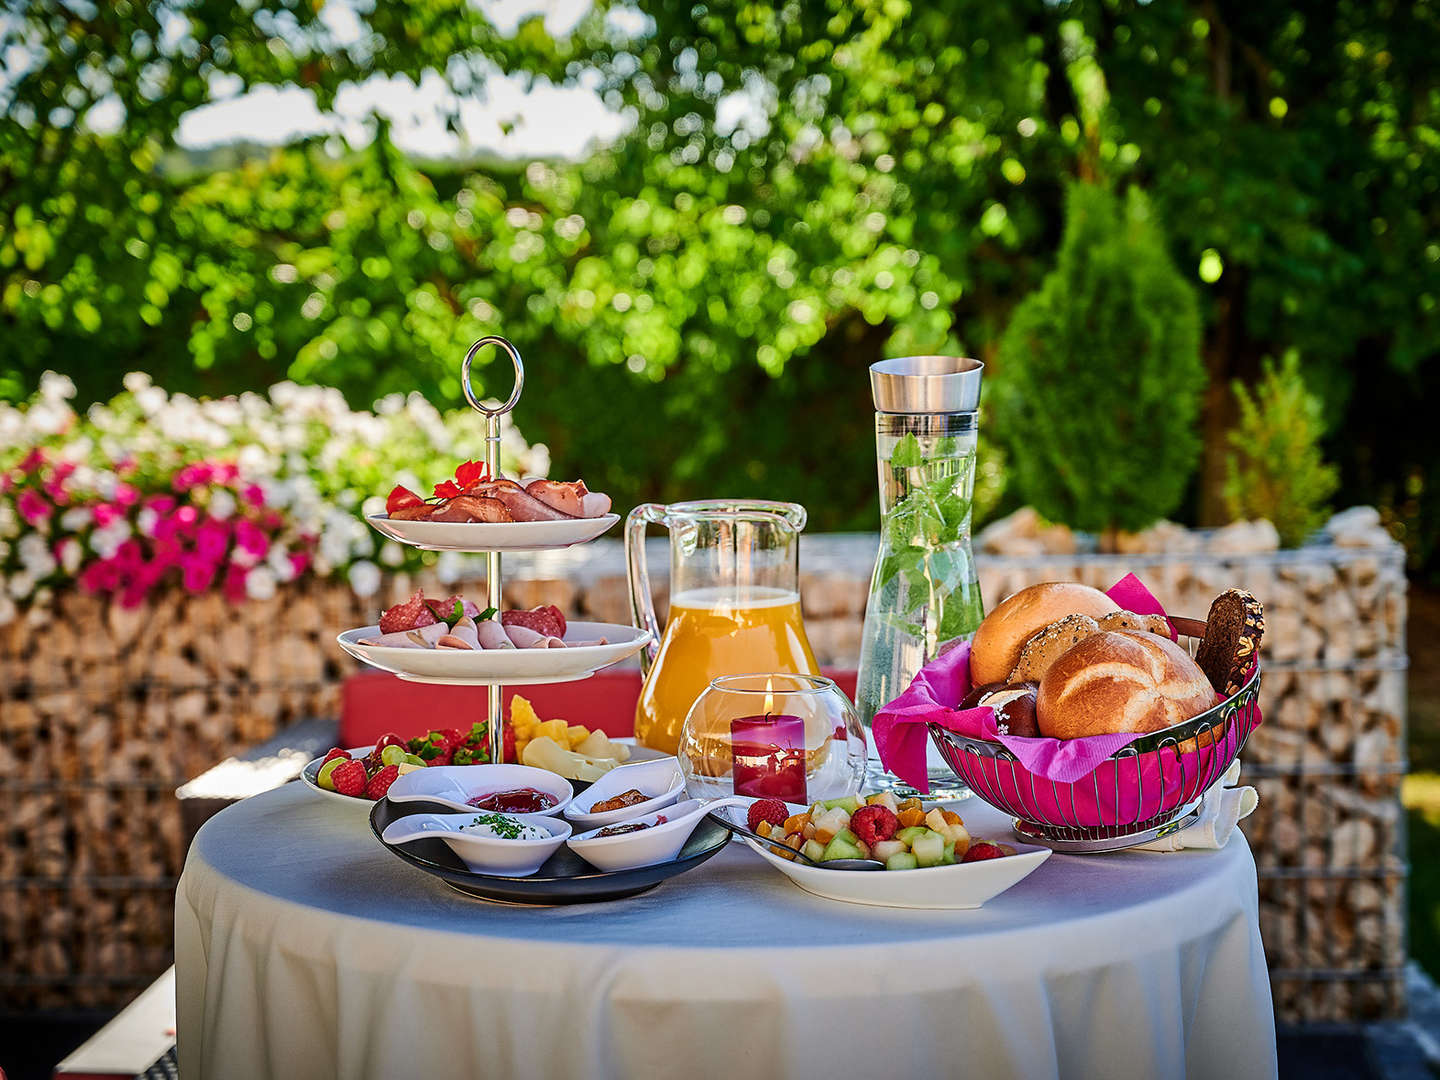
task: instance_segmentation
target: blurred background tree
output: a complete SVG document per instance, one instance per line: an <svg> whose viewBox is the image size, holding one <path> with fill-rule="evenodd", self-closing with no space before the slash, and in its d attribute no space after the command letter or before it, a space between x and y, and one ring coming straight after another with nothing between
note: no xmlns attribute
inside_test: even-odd
<svg viewBox="0 0 1440 1080"><path fill-rule="evenodd" d="M1204 456L1188 502L1191 521L1223 518L1225 435L1237 420L1231 380L1255 381L1262 357L1294 350L1333 435L1324 448L1341 467L1341 500L1382 501L1418 558L1429 559L1440 531L1440 428L1429 420L1440 347L1440 84L1437 4L1344 0L1313 11L1275 3L976 2L641 2L636 9L602 2L553 35L537 17L504 34L469 0L396 0L349 9L358 32L337 37L319 5L291 0L8 1L0 34L0 395L24 397L47 367L71 374L86 399L110 396L126 369L144 368L169 389L219 394L288 377L337 385L358 405L389 389L417 387L442 405L458 401L458 350L485 330L514 338L537 371L519 423L552 446L557 474L581 474L619 500L758 493L807 502L819 528L874 527L867 363L884 354L957 349L986 359L998 384L1007 378L995 350L1013 307L1054 264L1067 179L1096 177L1145 190L1168 235L1171 258L1200 290L1208 387L1202 422ZM176 125L204 103L258 86L302 86L327 110L343 87L377 76L442 77L461 101L497 70L596 90L624 119L624 134L580 161L407 160L380 120L353 146L330 139L204 158L176 151Z"/></svg>

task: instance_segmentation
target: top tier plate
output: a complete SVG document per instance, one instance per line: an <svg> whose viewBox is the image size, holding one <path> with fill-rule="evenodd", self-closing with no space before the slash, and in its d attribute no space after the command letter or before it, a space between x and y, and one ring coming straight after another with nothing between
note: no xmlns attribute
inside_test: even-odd
<svg viewBox="0 0 1440 1080"><path fill-rule="evenodd" d="M417 520L391 520L386 514L368 515L366 519L379 532L401 543L425 550L467 552L504 551L529 551L562 548L595 540L620 520L618 513L608 513L599 517L529 522L440 522Z"/></svg>

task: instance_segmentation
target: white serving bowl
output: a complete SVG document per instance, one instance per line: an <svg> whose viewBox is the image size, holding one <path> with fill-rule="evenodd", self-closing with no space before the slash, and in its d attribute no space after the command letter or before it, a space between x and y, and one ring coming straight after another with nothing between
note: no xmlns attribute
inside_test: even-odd
<svg viewBox="0 0 1440 1080"><path fill-rule="evenodd" d="M571 835L572 829L568 822L552 816L528 815L501 815L524 824L537 826L549 834L546 838L533 840L510 840L461 830L462 826L470 824L478 813L490 813L472 810L463 814L415 814L394 821L383 831L382 840L388 844L401 844L415 840L437 838L446 843L471 871L477 873L513 877L524 877L534 874Z"/></svg>
<svg viewBox="0 0 1440 1080"><path fill-rule="evenodd" d="M651 826L640 831L605 837L596 836L597 829L570 837L566 845L597 869L608 872L632 869L663 863L675 858L701 820L710 811L733 803L728 798L707 802L693 799L679 802L643 816L627 819L624 823L645 823ZM662 815L666 822L655 824Z"/></svg>
<svg viewBox="0 0 1440 1080"><path fill-rule="evenodd" d="M677 760L672 756L655 760L634 762L617 767L597 780L565 809L564 813L578 831L590 831L621 821L636 818L659 810L676 802L684 791L684 779ZM592 813L590 806L631 789L640 791L651 797L644 802L614 810Z"/></svg>
<svg viewBox="0 0 1440 1080"><path fill-rule="evenodd" d="M320 786L318 782L319 771L325 762L323 757L317 757L308 762L301 772L301 780L310 790L329 799L364 807L367 814L374 801L363 796L349 796ZM350 748L346 751L353 758L364 758L374 749L373 745Z"/></svg>
<svg viewBox="0 0 1440 1080"><path fill-rule="evenodd" d="M396 802L426 801L444 804L459 813L481 813L469 800L499 792L529 787L548 794L558 800L556 805L532 815L516 815L534 817L559 815L568 808L575 793L570 781L548 770L523 765L506 763L453 766L435 766L417 769L397 778L390 787L386 797Z"/></svg>
<svg viewBox="0 0 1440 1080"><path fill-rule="evenodd" d="M440 522L417 520L391 520L387 514L368 515L366 520L383 535L408 545L427 550L472 552L490 550L513 551L542 550L566 547L595 539L615 525L621 518L614 512L591 518L570 518L546 521L489 523L469 522Z"/></svg>

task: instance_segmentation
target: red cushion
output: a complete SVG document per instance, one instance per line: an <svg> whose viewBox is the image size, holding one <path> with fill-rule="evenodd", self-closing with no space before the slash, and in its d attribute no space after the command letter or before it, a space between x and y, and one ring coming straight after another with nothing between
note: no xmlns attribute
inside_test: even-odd
<svg viewBox="0 0 1440 1080"><path fill-rule="evenodd" d="M460 687L406 682L385 672L364 672L348 677L343 684L338 743L346 747L371 745L386 731L408 738L437 727L464 727L486 715L488 693L484 687ZM503 691L507 715L510 699L518 693L531 701L542 719L561 718L618 737L633 734L634 713L641 686L640 672L632 670L602 672L587 680L511 688ZM856 675L853 670L825 670L853 701Z"/></svg>

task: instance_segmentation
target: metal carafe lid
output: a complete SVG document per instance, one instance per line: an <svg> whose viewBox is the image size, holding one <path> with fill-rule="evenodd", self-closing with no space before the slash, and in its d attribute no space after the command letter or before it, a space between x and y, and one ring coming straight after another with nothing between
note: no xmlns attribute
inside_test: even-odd
<svg viewBox="0 0 1440 1080"><path fill-rule="evenodd" d="M938 356L918 356L883 360L870 366L870 377L876 410L885 413L954 413L975 412L978 408L984 363L971 358Z"/></svg>

